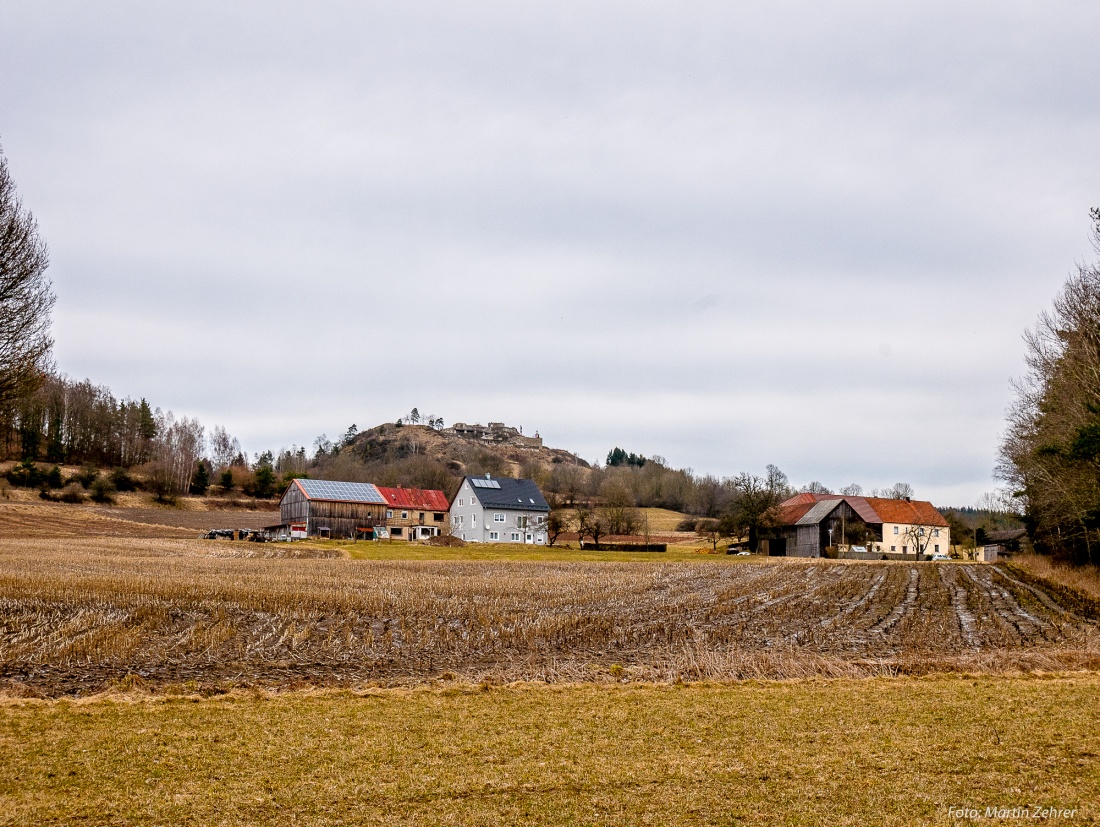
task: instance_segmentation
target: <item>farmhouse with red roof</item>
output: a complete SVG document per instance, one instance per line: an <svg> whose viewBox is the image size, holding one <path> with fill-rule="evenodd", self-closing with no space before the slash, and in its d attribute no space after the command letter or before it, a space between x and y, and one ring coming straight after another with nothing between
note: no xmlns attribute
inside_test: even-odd
<svg viewBox="0 0 1100 827"><path fill-rule="evenodd" d="M840 553L849 553L856 549L864 549L868 555L889 555L928 556L939 553L946 554L950 545L950 530L944 517L928 502L922 501L828 494L800 493L778 506L777 525L767 536L768 553L773 556L822 557L826 548L834 548Z"/></svg>

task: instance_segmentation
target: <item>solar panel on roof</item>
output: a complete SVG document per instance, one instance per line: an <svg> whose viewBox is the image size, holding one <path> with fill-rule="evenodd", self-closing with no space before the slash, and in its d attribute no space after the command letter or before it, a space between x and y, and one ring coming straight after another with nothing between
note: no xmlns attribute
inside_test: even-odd
<svg viewBox="0 0 1100 827"><path fill-rule="evenodd" d="M475 487L482 488L501 489L500 483L496 480L477 478L472 478L471 481Z"/></svg>
<svg viewBox="0 0 1100 827"><path fill-rule="evenodd" d="M385 503L385 499L374 485L369 483L356 483L333 481L303 479L299 481L306 493L311 498L352 502L375 503Z"/></svg>

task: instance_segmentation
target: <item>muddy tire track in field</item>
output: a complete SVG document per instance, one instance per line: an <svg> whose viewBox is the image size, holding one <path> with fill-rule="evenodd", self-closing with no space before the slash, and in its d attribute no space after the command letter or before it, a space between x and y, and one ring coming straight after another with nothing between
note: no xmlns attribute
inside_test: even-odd
<svg viewBox="0 0 1100 827"><path fill-rule="evenodd" d="M986 568L978 569L967 567L965 573L989 602L993 610L1003 623L1014 631L1018 643L1038 637L1046 638L1046 632L1054 632L1053 637L1059 637L1052 624L1023 609L1011 593L993 580L991 569Z"/></svg>
<svg viewBox="0 0 1100 827"><path fill-rule="evenodd" d="M885 634L891 631L912 610L916 603L919 595L919 570L911 567L908 571L904 597L883 619L870 628L870 633Z"/></svg>
<svg viewBox="0 0 1100 827"><path fill-rule="evenodd" d="M949 592L951 604L958 625L958 629L964 645L972 649L979 649L981 645L981 639L978 630L977 620L968 607L968 590L959 581L959 568L955 566L939 566L939 573L940 579L944 587Z"/></svg>

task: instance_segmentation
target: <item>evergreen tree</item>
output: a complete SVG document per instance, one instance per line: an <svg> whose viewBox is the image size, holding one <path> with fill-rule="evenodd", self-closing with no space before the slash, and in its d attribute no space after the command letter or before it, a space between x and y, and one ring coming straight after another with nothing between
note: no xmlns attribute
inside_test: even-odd
<svg viewBox="0 0 1100 827"><path fill-rule="evenodd" d="M142 397L139 406L139 419L138 432L140 437L145 440L150 441L156 437L157 433L157 424L153 413L147 401Z"/></svg>
<svg viewBox="0 0 1100 827"><path fill-rule="evenodd" d="M265 499L273 497L276 492L277 479L274 469L269 465L262 465L256 469L252 486L252 496Z"/></svg>
<svg viewBox="0 0 1100 827"><path fill-rule="evenodd" d="M190 493L199 496L205 495L209 486L209 477L205 462L200 460L197 465L197 467L190 484Z"/></svg>

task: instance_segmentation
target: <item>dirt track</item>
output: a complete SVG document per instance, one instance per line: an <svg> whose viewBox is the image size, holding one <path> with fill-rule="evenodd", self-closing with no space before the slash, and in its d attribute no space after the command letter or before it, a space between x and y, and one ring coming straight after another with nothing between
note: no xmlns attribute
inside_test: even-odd
<svg viewBox="0 0 1100 827"><path fill-rule="evenodd" d="M178 541L105 540L91 544L0 542L0 679L10 691L51 695L97 691L124 677L157 686L180 684L334 685L365 682L417 682L449 675L475 680L574 680L781 677L1100 667L1100 638L1095 624L1063 607L1051 594L1000 568L971 565L766 561L743 564L400 562L234 559L228 546Z"/></svg>

